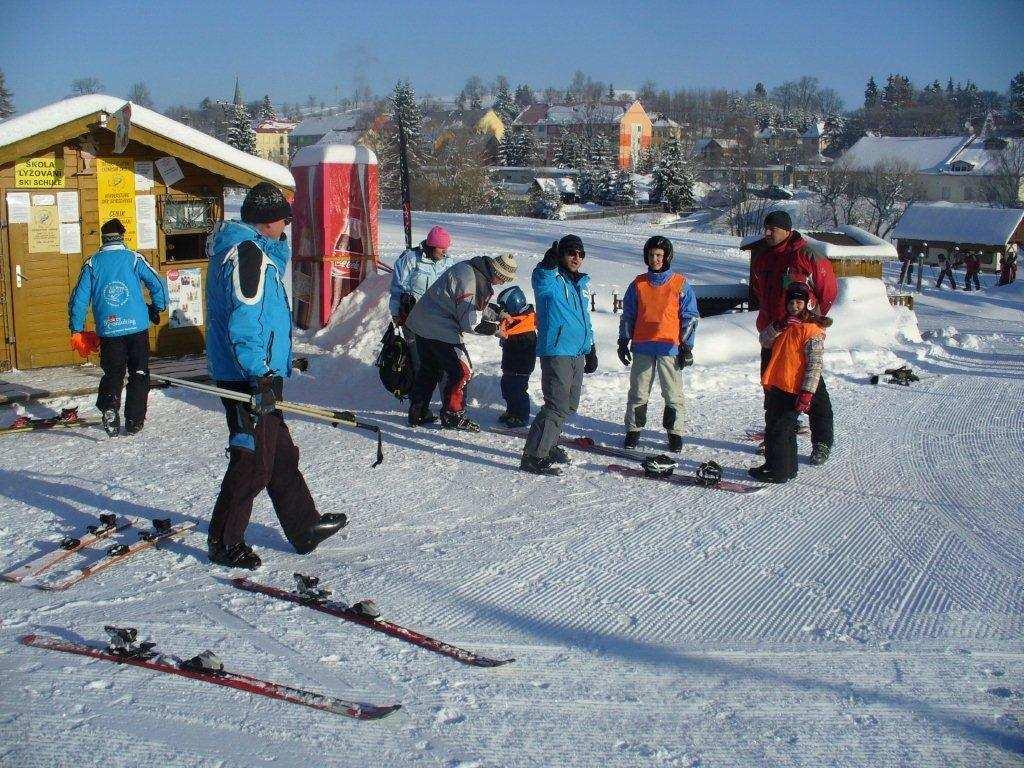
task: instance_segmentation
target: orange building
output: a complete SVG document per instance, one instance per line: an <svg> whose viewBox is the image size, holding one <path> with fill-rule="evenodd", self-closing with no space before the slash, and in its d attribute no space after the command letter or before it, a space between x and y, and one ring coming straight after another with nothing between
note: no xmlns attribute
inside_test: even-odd
<svg viewBox="0 0 1024 768"><path fill-rule="evenodd" d="M641 149L650 149L652 143L653 127L650 118L638 99L632 103L623 113L619 119L619 147L618 164L620 169L631 170L635 167Z"/></svg>

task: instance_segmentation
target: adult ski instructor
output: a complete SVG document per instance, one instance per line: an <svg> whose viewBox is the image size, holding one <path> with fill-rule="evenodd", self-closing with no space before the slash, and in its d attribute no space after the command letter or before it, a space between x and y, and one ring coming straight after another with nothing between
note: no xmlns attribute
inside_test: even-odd
<svg viewBox="0 0 1024 768"><path fill-rule="evenodd" d="M533 272L531 280L536 304L537 320L537 351L541 364L541 380L544 403L533 422L527 438L520 466L523 471L545 475L559 475L560 471L556 464L569 462L568 455L558 442L565 419L579 407L583 375L597 371L598 362L590 316L589 277L580 271L585 255L583 241L571 233L554 242Z"/></svg>
<svg viewBox="0 0 1024 768"><path fill-rule="evenodd" d="M804 239L793 227L791 217L786 211L776 210L767 215L764 222L764 237L744 247L751 251L751 289L759 303L759 313L756 320L756 326L759 333L773 323L779 330L787 324L786 292L789 285L795 282L805 283L811 291L807 309L825 317L838 295L836 279L829 261L810 252ZM832 406L823 375L813 395L809 411L809 423L812 441L811 464L823 465L828 459L834 442ZM761 351L761 370L762 376L771 359L772 350L769 346Z"/></svg>
<svg viewBox="0 0 1024 768"><path fill-rule="evenodd" d="M248 192L241 207L241 222L225 222L209 239L207 248L210 259L206 287L206 322L207 368L218 386L254 396L251 404L223 399L229 432L229 462L210 522L207 548L211 562L232 567L255 569L261 565L260 559L244 539L255 498L266 488L285 534L296 551L305 555L347 523L344 513L319 515L298 464L299 454L276 403L282 397L283 381L291 373L291 314L283 279L291 253L283 231L291 219L291 207L280 190L271 183L261 182Z"/></svg>

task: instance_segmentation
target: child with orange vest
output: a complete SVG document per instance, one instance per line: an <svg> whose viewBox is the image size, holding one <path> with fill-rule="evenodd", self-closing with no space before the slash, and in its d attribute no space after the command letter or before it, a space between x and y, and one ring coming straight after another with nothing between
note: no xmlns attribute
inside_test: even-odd
<svg viewBox="0 0 1024 768"><path fill-rule="evenodd" d="M692 349L699 313L695 293L683 275L670 271L673 252L672 243L666 238L654 235L644 245L644 261L648 268L647 272L636 277L625 292L619 330L618 355L621 362L630 368L630 386L625 417L625 448L634 448L638 445L641 431L646 423L646 412L654 377L658 377L665 402L663 425L668 435L668 448L676 453L682 449L683 393L681 369L693 363Z"/></svg>
<svg viewBox="0 0 1024 768"><path fill-rule="evenodd" d="M805 283L795 282L788 286L785 293L787 316L768 325L760 334L761 346L771 350L771 357L761 378L765 392L765 464L748 470L751 476L764 482L783 483L795 478L797 473L797 441L798 415L809 411L822 372L825 330L833 321L806 309L811 290Z"/></svg>
<svg viewBox="0 0 1024 768"><path fill-rule="evenodd" d="M535 369L537 333L536 313L532 305L527 303L524 292L516 285L503 290L498 296L496 302L509 316L501 320L497 333L502 350L501 375L501 392L506 404L506 411L497 419L510 428L520 428L528 425L530 417L530 400L527 391L529 379Z"/></svg>

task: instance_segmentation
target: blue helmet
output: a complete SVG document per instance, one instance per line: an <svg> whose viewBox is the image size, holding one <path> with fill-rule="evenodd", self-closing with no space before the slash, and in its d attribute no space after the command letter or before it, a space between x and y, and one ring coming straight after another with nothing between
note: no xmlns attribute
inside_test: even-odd
<svg viewBox="0 0 1024 768"><path fill-rule="evenodd" d="M497 299L497 304L504 310L512 315L519 314L525 310L528 305L525 295L521 288L517 286L510 286L499 293Z"/></svg>

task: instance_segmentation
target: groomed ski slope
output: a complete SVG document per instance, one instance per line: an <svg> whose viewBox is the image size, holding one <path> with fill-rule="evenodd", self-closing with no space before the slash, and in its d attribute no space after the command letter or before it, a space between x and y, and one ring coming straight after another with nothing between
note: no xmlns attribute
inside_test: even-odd
<svg viewBox="0 0 1024 768"><path fill-rule="evenodd" d="M347 407L386 427L386 463L371 470L375 445L369 436L290 417L307 478L322 510L350 513L348 532L306 558L290 552L265 497L258 502L249 536L266 563L254 578L290 589L292 571L315 573L350 601L371 597L388 618L467 648L518 661L497 669L474 669L330 617L231 588L229 571L207 565L203 533L224 467L225 424L217 401L177 390L155 392L143 434L110 442L98 429L0 437L0 566L17 566L105 512L197 522L199 532L62 594L0 584L0 764L15 766L845 766L1014 766L1024 762L1024 484L1024 298L1019 288L995 289L989 275L982 296L926 290L914 316L882 308L867 286L848 285L830 342L827 376L837 415L837 447L825 468L802 466L797 482L746 497L612 476L587 453L560 479L538 478L515 471L520 443L513 438L407 429L400 405L379 389L372 366L384 310L378 280L348 301L349 318L297 345L312 365L286 388L289 399ZM654 229L606 221L575 224L470 216L415 214L417 235L440 222L453 232L455 256L520 252L524 279L549 242L569 230L583 235L598 297L599 372L585 382L583 405L571 429L618 440L628 376L615 357L610 295L640 271L639 247ZM736 317L703 321L688 384L687 434L680 472L713 458L736 480L758 459L743 433L761 419L753 336ZM30 632L77 640L102 638L105 623L137 626L164 650L185 657L212 647L230 669L336 696L377 703L402 702L403 710L381 722L361 723L205 685L21 647L15 638ZM733 238L673 233L677 266L698 284L743 280L747 265ZM486 424L499 413L496 342L473 338L473 413ZM908 361L924 378L911 388L866 384L868 373ZM382 253L397 254L402 241L400 215L383 214ZM661 451L663 434L651 428L641 447ZM654 392L649 426L660 425L661 403Z"/></svg>

